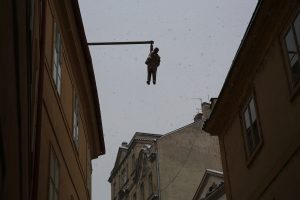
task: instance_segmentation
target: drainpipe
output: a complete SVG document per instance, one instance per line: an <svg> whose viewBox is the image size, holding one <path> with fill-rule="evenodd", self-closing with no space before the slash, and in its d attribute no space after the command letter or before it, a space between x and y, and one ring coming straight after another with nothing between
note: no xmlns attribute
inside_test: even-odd
<svg viewBox="0 0 300 200"><path fill-rule="evenodd" d="M44 75L44 68L45 44L46 14L46 1L44 0L40 0L41 6L38 8L42 7L40 15L41 19L41 23L40 46L40 62L39 71L38 86L37 109L36 126L35 147L33 154L34 154L33 163L33 184L31 193L32 197L33 200L37 200L38 192L39 169L40 155L41 132L42 112L43 99Z"/></svg>

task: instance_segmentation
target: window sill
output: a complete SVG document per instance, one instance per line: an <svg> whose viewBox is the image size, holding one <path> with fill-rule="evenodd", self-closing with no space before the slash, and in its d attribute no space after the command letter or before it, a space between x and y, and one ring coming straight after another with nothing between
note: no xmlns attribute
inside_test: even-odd
<svg viewBox="0 0 300 200"><path fill-rule="evenodd" d="M259 143L253 152L248 155L246 159L247 167L248 168L252 167L251 166L251 165L257 156L263 145L263 140L261 139L260 143Z"/></svg>

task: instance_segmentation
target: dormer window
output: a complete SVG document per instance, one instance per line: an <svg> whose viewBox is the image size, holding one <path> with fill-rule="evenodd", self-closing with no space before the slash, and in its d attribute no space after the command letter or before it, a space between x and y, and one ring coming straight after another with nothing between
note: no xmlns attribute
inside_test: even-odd
<svg viewBox="0 0 300 200"><path fill-rule="evenodd" d="M300 14L298 14L298 15L291 25L291 26L285 36L285 43L287 48L287 52L289 60L290 67L290 71L292 75L293 82L298 82L300 79L300 65L299 61L300 53Z"/></svg>

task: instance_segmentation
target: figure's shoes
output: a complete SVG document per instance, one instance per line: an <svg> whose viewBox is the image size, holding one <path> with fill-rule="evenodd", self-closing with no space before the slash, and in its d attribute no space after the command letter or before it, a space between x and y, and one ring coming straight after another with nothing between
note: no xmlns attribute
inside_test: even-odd
<svg viewBox="0 0 300 200"><path fill-rule="evenodd" d="M147 81L148 86L150 83L150 81Z"/></svg>
<svg viewBox="0 0 300 200"><path fill-rule="evenodd" d="M153 84L156 84L156 81L153 81Z"/></svg>

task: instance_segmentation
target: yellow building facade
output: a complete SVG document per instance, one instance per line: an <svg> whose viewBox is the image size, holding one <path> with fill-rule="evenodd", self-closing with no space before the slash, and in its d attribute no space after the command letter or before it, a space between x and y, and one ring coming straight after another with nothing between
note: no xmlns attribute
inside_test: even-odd
<svg viewBox="0 0 300 200"><path fill-rule="evenodd" d="M47 199L52 200L63 199L82 200L91 199L91 177L92 171L91 160L105 153L105 149L100 108L95 78L92 63L82 22L79 6L77 0L47 0L37 1L33 0L24 2L10 1L5 1L1 14L7 19L6 26L1 20L1 28L7 37L6 43L8 48L12 46L15 51L7 51L7 60L1 69L1 77L5 73L17 74L13 79L8 76L2 84L8 87L16 85L16 95L10 95L15 93L14 86L9 93L4 87L1 91L5 96L1 102L1 115L0 119L1 147L0 156L1 185L0 199ZM20 106L19 113L15 113L11 108ZM8 132L9 127L19 127L18 129ZM17 150L11 152L13 147ZM1 45L1 51L5 49Z"/></svg>

